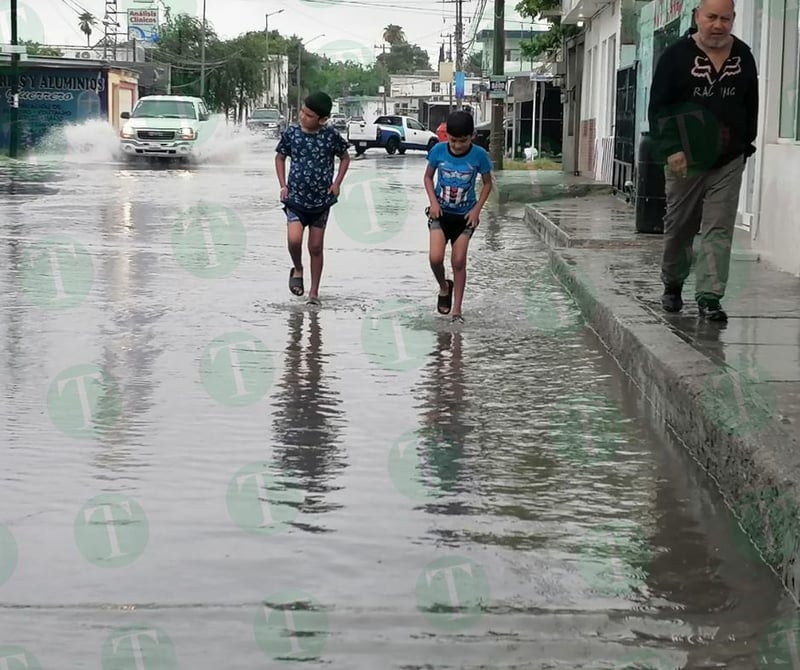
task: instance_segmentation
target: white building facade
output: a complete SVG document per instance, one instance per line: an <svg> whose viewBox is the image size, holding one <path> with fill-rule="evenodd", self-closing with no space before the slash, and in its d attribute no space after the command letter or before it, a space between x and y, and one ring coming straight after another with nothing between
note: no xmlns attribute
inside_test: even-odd
<svg viewBox="0 0 800 670"><path fill-rule="evenodd" d="M565 171L590 175L601 181L612 183L617 83L617 73L621 66L623 50L622 0L564 0L562 7L562 23L584 28L582 33L564 48L562 72L565 82L564 90L565 116L563 152Z"/></svg>
<svg viewBox="0 0 800 670"><path fill-rule="evenodd" d="M635 67L635 107L631 141L637 148L643 132L648 132L647 109L653 69L664 48L687 32L692 23L695 0L563 0L562 22L584 26L580 35L565 42L560 72L564 80L564 172L590 175L599 180L612 184L609 163L613 163L614 143L619 137L616 109L618 71ZM800 75L800 13L797 0L764 0L764 2L737 2L734 33L751 46L760 74L760 111L756 153L746 164L738 208L737 226L749 233L753 250L777 268L800 276L800 218L792 214L800 210L800 99L797 86ZM636 42L631 44L629 26L626 33L626 13L634 11Z"/></svg>
<svg viewBox="0 0 800 670"><path fill-rule="evenodd" d="M287 113L287 100L289 76L288 69L288 60L287 56L271 54L265 74L265 92L262 99L262 103L264 107L278 108L285 114Z"/></svg>
<svg viewBox="0 0 800 670"><path fill-rule="evenodd" d="M740 199L740 209L746 221L748 216L753 248L775 266L796 276L800 275L800 190L800 110L798 95L798 78L800 74L800 52L798 36L798 3L794 0L770 0L764 3L751 3L758 6L737 6L736 33L749 42L756 53L760 77L760 119L756 153L750 161L754 179Z"/></svg>

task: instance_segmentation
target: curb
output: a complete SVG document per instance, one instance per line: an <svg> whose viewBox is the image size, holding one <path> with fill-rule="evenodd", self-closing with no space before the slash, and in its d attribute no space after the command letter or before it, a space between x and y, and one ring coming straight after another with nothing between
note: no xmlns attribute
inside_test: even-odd
<svg viewBox="0 0 800 670"><path fill-rule="evenodd" d="M563 183L559 184L539 183L535 181L528 182L510 183L505 184L497 183L490 197L500 204L513 203L527 204L563 198L580 197L612 193L612 186L603 184L589 184L581 183L569 184Z"/></svg>
<svg viewBox="0 0 800 670"><path fill-rule="evenodd" d="M648 247L652 245L654 240L659 241L664 237L659 234L639 234L638 238L627 240L594 239L583 237L574 237L554 223L544 214L533 206L526 207L525 217L526 221L549 247L582 248L595 248L599 249L629 247ZM589 195L604 195L605 191L600 190L589 193Z"/></svg>
<svg viewBox="0 0 800 670"><path fill-rule="evenodd" d="M640 389L649 419L678 436L694 459L713 479L726 504L733 510L743 500L753 501L752 512L744 518L734 515L766 563L772 568L795 599L800 600L800 446L799 438L774 419L754 434L737 434L728 431L711 416L700 398L710 377L721 368L685 342L643 307L618 292L615 280L605 274L593 276L595 285L590 286L585 278L588 273L575 271L581 262L571 257L569 248L553 248L555 243L569 241L568 236L540 211L524 219L550 247L550 266L555 275L573 297L590 326L620 367Z"/></svg>

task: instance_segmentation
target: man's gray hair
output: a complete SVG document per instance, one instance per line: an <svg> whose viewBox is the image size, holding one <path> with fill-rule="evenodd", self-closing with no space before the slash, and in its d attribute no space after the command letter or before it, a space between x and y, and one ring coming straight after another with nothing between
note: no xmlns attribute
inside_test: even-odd
<svg viewBox="0 0 800 670"><path fill-rule="evenodd" d="M698 6L698 8L703 6L705 4L706 0L700 0ZM732 7L735 11L735 0L729 0Z"/></svg>

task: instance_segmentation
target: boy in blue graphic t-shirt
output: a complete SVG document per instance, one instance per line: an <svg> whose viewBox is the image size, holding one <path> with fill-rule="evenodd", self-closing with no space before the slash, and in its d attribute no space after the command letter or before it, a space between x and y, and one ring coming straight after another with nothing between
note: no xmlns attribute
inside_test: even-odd
<svg viewBox="0 0 800 670"><path fill-rule="evenodd" d="M283 134L276 147L275 165L280 188L280 196L287 218L288 247L292 263L289 275L289 289L294 295L301 296L304 292L302 249L305 227L309 228L308 248L311 262L311 283L308 300L309 304L319 305L319 287L323 266L323 241L330 208L337 202L342 182L350 164L347 141L333 128L326 125L332 109L332 99L324 92L315 92L306 98L300 110L298 124L290 126ZM338 173L334 179L335 158L339 159ZM286 180L286 158L290 160L289 176Z"/></svg>
<svg viewBox="0 0 800 670"><path fill-rule="evenodd" d="M427 209L429 233L429 259L431 268L440 288L437 304L438 313L445 314L452 313L452 321L463 322L461 311L466 278L466 261L469 242L479 223L480 213L492 189L492 164L488 153L482 148L473 144L474 126L473 118L468 112L456 111L447 118L447 142L440 142L429 152L427 168L424 177L424 184L431 205ZM451 244L451 259L454 281L446 278L444 263L445 252L448 240ZM476 198L475 187L478 173L482 183L480 196ZM437 173L437 181L434 187L433 175Z"/></svg>

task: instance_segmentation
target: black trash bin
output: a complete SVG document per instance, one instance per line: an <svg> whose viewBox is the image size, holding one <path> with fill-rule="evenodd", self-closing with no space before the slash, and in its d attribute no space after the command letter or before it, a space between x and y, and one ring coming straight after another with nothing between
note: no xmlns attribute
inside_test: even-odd
<svg viewBox="0 0 800 670"><path fill-rule="evenodd" d="M663 220L666 208L664 164L654 150L652 140L648 132L642 132L638 155L635 206L635 221L636 231L640 233L664 233Z"/></svg>

